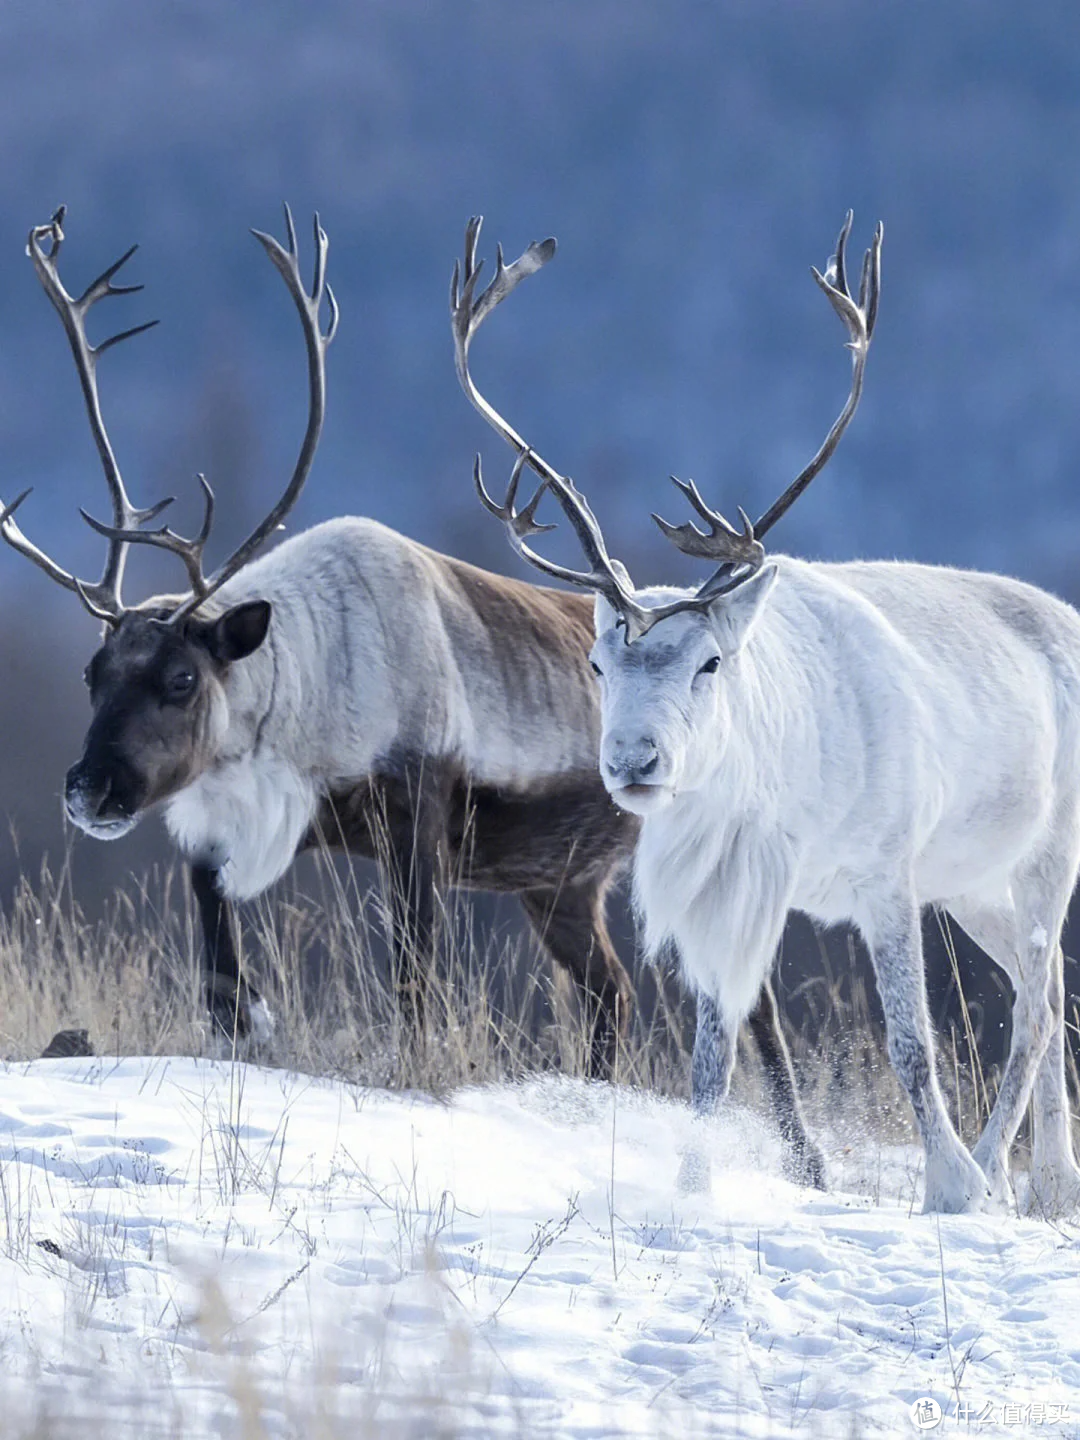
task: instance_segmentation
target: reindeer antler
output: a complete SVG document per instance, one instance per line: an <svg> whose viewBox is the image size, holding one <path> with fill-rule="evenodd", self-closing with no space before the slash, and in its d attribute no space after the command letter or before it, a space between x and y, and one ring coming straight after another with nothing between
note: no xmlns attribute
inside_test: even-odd
<svg viewBox="0 0 1080 1440"><path fill-rule="evenodd" d="M531 243L520 258L507 267L501 247L497 247L496 273L487 288L477 295L476 289L483 262L476 261L476 249L483 217L472 217L466 227L464 263L456 261L451 284L450 305L457 375L467 397L492 428L518 452L504 504L496 504L484 487L479 454L474 464L474 482L484 507L503 522L513 549L532 565L552 578L601 593L625 620L628 635L635 637L647 628L649 611L638 605L626 583L624 568L610 557L599 525L587 502L572 480L556 471L513 428L477 389L469 371L468 356L472 339L485 318L528 276L540 269L555 255L557 244L554 238ZM555 497L574 530L591 569L580 573L542 557L523 542L528 538L556 527L536 523L535 510L546 490ZM539 476L541 484L523 510L515 510L518 485L525 464Z"/></svg>
<svg viewBox="0 0 1080 1440"><path fill-rule="evenodd" d="M33 488L26 489L9 505L0 507L0 533L5 541L65 588L76 593L93 616L116 625L124 612L120 594L128 544L126 535L156 517L168 502L138 510L129 500L102 415L97 385L97 361L106 351L125 340L152 328L158 321L145 322L114 335L95 347L89 343L86 331L87 316L95 304L108 297L129 295L142 291L143 285L113 285L113 278L138 248L133 245L75 298L68 293L59 277L57 261L64 241L65 206L60 206L47 224L31 228L26 249L48 297L62 320L76 366L93 438L99 455L112 503L114 527L119 533L111 538L103 574L98 583L83 582L59 566L27 538L13 518Z"/></svg>
<svg viewBox="0 0 1080 1440"><path fill-rule="evenodd" d="M192 593L170 616L170 624L184 619L248 562L294 507L310 471L325 415L325 354L336 332L340 310L325 275L329 240L314 215L315 261L310 293L300 275L297 241L291 211L284 207L288 247L261 231L252 231L282 276L300 314L308 356L310 417L290 483L268 515L210 578L203 576L202 555L213 524L214 494L203 474L196 477L204 496L204 520L198 533L189 540L165 526L155 530L144 528L174 501L170 496L145 509L137 509L129 502L101 416L96 383L97 357L116 344L151 327L156 321L131 328L93 348L86 337L85 323L90 307L106 296L136 293L142 286L114 286L111 279L136 250L135 246L98 277L77 300L69 296L59 280L55 264L63 239L64 206L59 209L48 224L31 230L28 248L43 286L63 321L77 365L91 427L113 503L113 523L107 524L81 511L88 525L110 542L103 580L92 586L68 574L26 538L12 517L31 491L24 491L12 504L0 508L0 535L64 587L76 591L92 614L116 626L126 612L120 594L125 555L132 544L150 545L177 555L185 565ZM320 316L324 298L329 310L329 323L324 333ZM41 247L44 239L52 241L48 253Z"/></svg>
<svg viewBox="0 0 1080 1440"><path fill-rule="evenodd" d="M684 554L719 561L718 567L693 596L655 607L643 607L636 599L624 568L609 557L599 524L581 492L537 455L477 390L468 369L469 343L484 318L529 274L540 268L555 252L555 240L534 243L514 265L505 267L500 246L495 276L487 291L474 295L480 267L475 258L481 218L468 221L464 266L456 264L451 288L451 312L457 371L462 387L477 410L518 453L505 502L500 507L484 489L478 456L473 477L484 506L503 522L514 550L545 574L603 594L623 621L628 644L663 619L681 612L704 611L717 596L737 588L761 568L766 554L760 538L780 519L829 460L855 412L861 396L866 357L878 310L883 226L879 224L863 262L858 302L848 292L844 253L854 217L849 210L825 276L812 268L813 275L849 331L853 363L852 383L847 402L815 456L755 525L740 507L741 531L707 505L694 483L671 478L709 528L707 534L691 522L676 526L653 514L660 529ZM586 572L573 571L537 555L524 540L554 527L537 523L535 509L546 491L552 492L574 529L592 568ZM522 511L515 508L520 474L527 463L542 480L538 489Z"/></svg>
<svg viewBox="0 0 1080 1440"><path fill-rule="evenodd" d="M693 483L672 480L712 528L709 537L704 535L690 522L676 528L657 515L652 516L662 532L683 553L700 558L720 560L720 567L698 591L698 598L708 600L750 577L763 563L765 551L759 540L789 509L828 462L855 413L862 395L866 359L878 312L883 225L878 222L870 248L864 254L857 302L850 293L847 282L845 252L853 221L853 211L848 211L824 276L813 266L810 271L850 334L846 347L852 351L852 382L846 403L811 461L754 525L740 508L743 530L740 536L720 514L707 507ZM741 567L746 569L731 585L722 583Z"/></svg>
<svg viewBox="0 0 1080 1440"><path fill-rule="evenodd" d="M206 579L202 571L202 554L212 526L214 495L203 474L196 477L205 498L204 524L193 539L181 537L167 527L152 531L107 526L86 517L95 530L115 541L146 544L170 551L180 557L186 568L193 593L170 615L169 624L183 620L241 569L256 553L294 507L309 474L321 432L325 411L325 354L336 333L340 311L332 290L325 278L329 242L316 214L313 222L315 245L314 273L310 293L306 289L300 272L297 240L290 208L284 205L287 240L287 249L268 233L252 230L283 278L300 314L308 356L309 378L309 421L291 480L273 509L212 576ZM324 334L321 324L321 307L325 297L329 310L329 324ZM171 497L157 505L155 514L171 502Z"/></svg>

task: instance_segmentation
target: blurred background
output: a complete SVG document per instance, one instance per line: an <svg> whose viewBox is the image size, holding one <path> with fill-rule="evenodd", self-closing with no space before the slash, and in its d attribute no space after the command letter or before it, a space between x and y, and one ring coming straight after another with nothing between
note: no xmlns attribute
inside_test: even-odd
<svg viewBox="0 0 1080 1440"><path fill-rule="evenodd" d="M106 418L136 504L177 492L176 525L195 519L193 471L205 470L220 497L213 563L268 509L290 472L305 420L304 355L292 305L246 228L281 230L280 201L291 201L309 257L308 214L317 207L331 238L330 272L343 314L329 366L329 414L319 457L291 530L343 513L369 514L424 542L496 569L521 573L497 526L482 515L471 490L472 453L482 446L494 481L509 461L456 388L446 310L447 284L468 214L486 213L482 254L555 233L560 255L488 324L473 353L478 383L548 460L578 480L638 581L693 579L693 567L653 531L650 509L682 518L666 475L691 476L721 509L760 512L814 451L848 392L843 333L807 273L827 259L846 208L854 208L856 260L880 217L886 225L882 306L861 411L832 464L774 536L775 545L809 557L891 556L1000 569L1080 599L1080 384L1073 359L1080 341L1080 13L1073 4L911 0L902 5L761 0L549 0L538 6L479 0L270 0L257 7L194 0L35 4L7 0L0 52L0 420L3 496L34 485L19 522L63 564L96 578L103 546L78 519L79 504L104 517L108 508L64 337L23 252L28 228L68 204L64 275L75 290L137 240L129 278L148 287L96 321L121 327L157 316L161 327L107 355L99 375ZM7 549L0 553L0 808L11 826L0 847L0 906L22 871L65 850L58 795L88 719L80 676L97 629L72 598ZM93 911L117 883L166 852L160 824L150 821L118 845L76 840L73 873L79 898ZM176 561L134 556L126 593L133 599L180 582Z"/></svg>

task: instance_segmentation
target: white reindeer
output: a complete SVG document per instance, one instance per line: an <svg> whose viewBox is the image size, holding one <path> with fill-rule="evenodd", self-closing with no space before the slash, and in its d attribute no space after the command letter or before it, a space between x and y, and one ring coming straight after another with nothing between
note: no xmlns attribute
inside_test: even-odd
<svg viewBox="0 0 1080 1440"><path fill-rule="evenodd" d="M742 515L741 533L708 508L693 485L679 485L710 529L657 523L682 552L720 562L698 590L635 589L623 567L609 557L597 522L574 484L553 470L488 406L488 418L519 454L505 506L481 498L503 520L516 551L546 573L597 592L592 659L602 694L601 774L614 801L643 820L635 861L635 891L650 949L674 941L685 976L706 1006L692 1059L694 1100L703 1109L727 1091L736 1030L768 974L789 910L801 910L821 925L857 925L870 951L886 1018L890 1059L910 1098L925 1149L925 1211L970 1211L1007 1193L1009 1149L1030 1098L1034 1099L1034 1145L1029 1204L1035 1212L1069 1211L1080 1205L1080 1173L1073 1158L1064 1061L1064 987L1061 930L1080 865L1080 615L1036 587L995 575L899 563L817 564L779 556L766 563L760 537L829 459L858 402L878 302L881 226L865 259L858 303L848 292L844 261L850 214L826 276L814 275L849 330L855 371L848 401L817 457L755 527ZM971 1156L950 1124L937 1079L925 995L919 913L928 904L947 911L1011 978L1016 990L1011 1050L993 1111ZM524 542L540 530L534 511L545 490L555 496L583 544L591 570L579 574L543 560ZM526 462L541 476L540 491L521 511L515 509L517 482ZM497 281L484 314L511 288ZM549 256L533 246L531 269Z"/></svg>

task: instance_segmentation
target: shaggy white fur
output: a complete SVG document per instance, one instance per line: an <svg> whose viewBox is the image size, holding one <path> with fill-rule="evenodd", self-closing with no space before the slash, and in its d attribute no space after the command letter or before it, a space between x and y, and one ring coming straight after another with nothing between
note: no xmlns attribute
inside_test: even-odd
<svg viewBox="0 0 1080 1440"><path fill-rule="evenodd" d="M171 834L183 851L217 868L222 893L238 900L252 899L285 873L315 815L317 791L311 777L302 774L272 751L245 754L210 771L165 804L165 820Z"/></svg>
<svg viewBox="0 0 1080 1440"><path fill-rule="evenodd" d="M664 620L630 645L606 601L597 601L594 661L602 674L601 770L613 799L644 818L635 867L635 891L651 949L673 941L689 982L715 1007L716 1019L702 1044L727 1044L769 972L787 914L794 907L826 925L848 920L860 928L871 951L888 1024L890 1056L911 1098L927 1152L926 1208L965 1211L1006 1190L1009 1148L1034 1087L1037 1139L1032 1191L1039 1208L1070 1209L1080 1204L1080 1175L1070 1150L1063 1056L1063 983L1060 932L1080 862L1080 614L1044 592L1003 577L901 564L816 565L780 557L704 614L681 613ZM929 903L948 909L1017 986L1012 1048L996 1106L972 1160L951 1128L938 1086L924 992L918 911ZM638 591L638 602L653 606L685 591ZM714 1074L702 1057L694 1074Z"/></svg>

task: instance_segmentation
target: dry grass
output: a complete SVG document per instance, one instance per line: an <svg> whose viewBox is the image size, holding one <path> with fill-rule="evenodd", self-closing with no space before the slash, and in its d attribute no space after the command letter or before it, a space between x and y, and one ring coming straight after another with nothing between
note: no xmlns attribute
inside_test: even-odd
<svg viewBox="0 0 1080 1440"><path fill-rule="evenodd" d="M582 1076L588 1048L583 1017L569 977L555 970L523 925L478 923L474 896L451 887L436 919L438 968L430 983L425 1044L402 1034L390 979L390 826L383 816L379 866L320 850L243 914L245 965L276 1016L275 1043L255 1058L310 1074L333 1075L362 1084L447 1093L462 1085L495 1082L547 1070ZM87 1029L97 1053L119 1055L198 1054L220 1050L220 1039L211 1033L203 1003L202 943L184 866L173 864L114 892L100 921L87 920L72 893L68 862L54 875L45 865L35 882L24 877L0 923L0 1058L33 1059L61 1028ZM838 1115L853 1135L884 1143L914 1139L910 1107L887 1060L881 1016L851 934L816 935L817 964L799 967L809 976L788 984L788 1000L801 1019L791 1043L809 1122L818 1131L835 1132ZM630 967L638 992L637 1013L618 1063L617 1081L675 1098L687 1098L694 1015L675 978L637 960ZM938 921L958 1004L959 1022L938 1039L939 1073L954 1122L964 1142L972 1146L993 1107L999 1075L984 1066L980 1033L967 1001L947 917ZM735 1100L764 1111L762 1081L753 1046L742 1046L734 1084ZM1073 1093L1080 1093L1076 1056L1080 1019L1074 1006L1069 1025Z"/></svg>
<svg viewBox="0 0 1080 1440"><path fill-rule="evenodd" d="M430 988L428 1042L421 1050L401 1043L387 960L388 900L374 866L352 866L318 855L303 881L287 881L243 913L245 965L276 1016L276 1040L261 1060L315 1074L331 1074L370 1084L446 1092L462 1084L495 1081L545 1069L581 1075L586 1051L585 1029L570 982L555 973L529 935L473 926L469 896L453 890L440 921L438 972ZM214 1046L202 1004L201 941L184 870L176 865L114 893L102 920L89 920L71 894L66 870L23 879L0 923L0 1055L9 1060L34 1059L60 1028L87 1028L97 1053L118 1055L199 1054ZM669 1093L686 1093L685 1021L675 987L649 980L654 995L648 1025L639 1020L620 1058L619 1080Z"/></svg>
<svg viewBox="0 0 1080 1440"><path fill-rule="evenodd" d="M494 1082L544 1070L583 1074L587 1038L573 987L520 926L475 924L472 896L452 890L439 923L439 967L431 987L428 1036L424 1047L402 1044L388 964L389 902L381 873L373 865L353 865L325 853L243 913L245 963L276 1016L273 1048L258 1059L313 1074L334 1075L364 1084L447 1093L464 1084ZM178 865L133 882L112 896L103 919L88 920L71 894L67 868L23 879L0 923L0 1056L10 1060L34 1059L60 1028L86 1028L98 1053L120 1055L199 1054L215 1048L202 1001L201 938L184 868ZM787 989L801 1024L790 1039L810 1123L834 1129L838 1113L886 1141L912 1138L910 1108L887 1061L879 1013L849 935L819 937L816 973ZM687 1096L693 1016L674 979L639 962L634 968L639 1010L619 1060L618 1081L675 1097ZM942 1085L963 1139L972 1144L993 1105L998 1075L985 1069L946 927L946 944L960 1001L961 1025L938 1039ZM736 1098L756 1108L764 1105L754 1049L745 1045L735 1077Z"/></svg>

